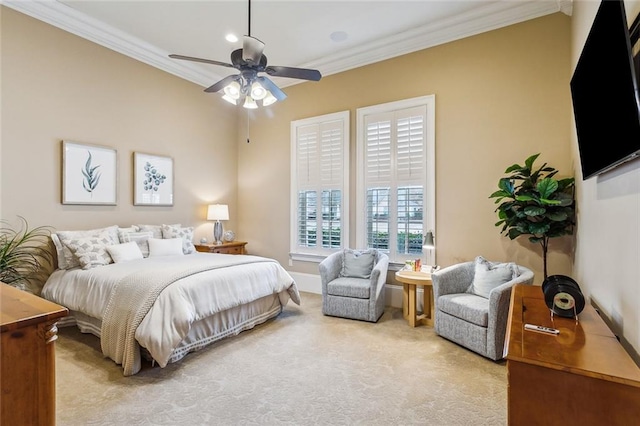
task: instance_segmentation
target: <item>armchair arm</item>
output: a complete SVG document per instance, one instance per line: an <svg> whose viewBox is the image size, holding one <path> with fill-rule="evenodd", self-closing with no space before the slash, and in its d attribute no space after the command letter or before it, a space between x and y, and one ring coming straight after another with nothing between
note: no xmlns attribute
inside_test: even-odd
<svg viewBox="0 0 640 426"><path fill-rule="evenodd" d="M370 281L371 279L371 289L376 295L375 299L377 299L384 287L386 283L388 267L389 259L387 255L379 252L378 255L378 259L372 271Z"/></svg>
<svg viewBox="0 0 640 426"><path fill-rule="evenodd" d="M506 332L508 312L509 311L512 287L517 284L523 284L530 285L533 283L534 275L532 271L519 265L520 274L518 277L491 290L489 297L488 332L487 339L487 350L494 358L503 353L503 348Z"/></svg>
<svg viewBox="0 0 640 426"><path fill-rule="evenodd" d="M465 293L473 281L474 273L474 262L472 261L456 264L437 271L431 274L434 297L434 302L437 302L438 298L443 295L461 293Z"/></svg>
<svg viewBox="0 0 640 426"><path fill-rule="evenodd" d="M319 265L319 270L322 286L322 293L326 295L327 284L335 279L339 277L340 272L342 269L342 252L338 251L326 257Z"/></svg>

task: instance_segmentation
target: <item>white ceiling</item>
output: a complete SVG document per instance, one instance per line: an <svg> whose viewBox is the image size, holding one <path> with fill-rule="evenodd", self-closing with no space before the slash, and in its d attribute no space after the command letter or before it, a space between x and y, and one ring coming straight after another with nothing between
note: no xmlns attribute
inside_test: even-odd
<svg viewBox="0 0 640 426"><path fill-rule="evenodd" d="M366 0L331 1L327 0L251 0L251 35L263 41L268 64L318 69L325 76L465 37L560 11L571 15L571 0L398 0L394 1ZM153 1L79 0L55 1L3 0L2 4L129 56L205 87L236 71L231 68L170 59L167 55L171 53L230 62L230 52L242 46L242 36L248 33L248 0ZM300 81L291 79L273 79L281 88ZM333 32L343 32L348 35L345 41L332 41ZM224 38L227 33L235 33L241 40L230 44Z"/></svg>

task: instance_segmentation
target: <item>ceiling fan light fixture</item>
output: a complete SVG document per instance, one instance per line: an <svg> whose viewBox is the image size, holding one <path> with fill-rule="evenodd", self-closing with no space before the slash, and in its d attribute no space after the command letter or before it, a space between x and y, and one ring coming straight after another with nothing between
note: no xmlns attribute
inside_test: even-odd
<svg viewBox="0 0 640 426"><path fill-rule="evenodd" d="M267 95L268 91L257 81L256 81L252 83L251 90L251 97L256 100L260 100L264 99Z"/></svg>
<svg viewBox="0 0 640 426"><path fill-rule="evenodd" d="M225 95L222 96L222 100L223 99L228 102L234 105L237 105L237 99L235 99L225 94Z"/></svg>
<svg viewBox="0 0 640 426"><path fill-rule="evenodd" d="M247 96L243 105L244 108L251 109L257 109L258 107L257 103L255 101L251 96Z"/></svg>
<svg viewBox="0 0 640 426"><path fill-rule="evenodd" d="M225 86L223 90L225 95L235 100L239 99L241 86L240 85L237 81L233 81L226 86Z"/></svg>
<svg viewBox="0 0 640 426"><path fill-rule="evenodd" d="M263 106L268 106L278 101L277 100L277 99L271 92L267 91L267 93L262 102Z"/></svg>

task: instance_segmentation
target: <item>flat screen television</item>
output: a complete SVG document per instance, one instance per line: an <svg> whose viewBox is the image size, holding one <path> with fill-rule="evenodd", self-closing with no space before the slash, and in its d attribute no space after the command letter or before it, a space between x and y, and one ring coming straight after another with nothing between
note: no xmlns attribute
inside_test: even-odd
<svg viewBox="0 0 640 426"><path fill-rule="evenodd" d="M577 137L583 180L599 174L640 155L640 102L636 72L630 37L623 0L602 0L585 43L570 83Z"/></svg>

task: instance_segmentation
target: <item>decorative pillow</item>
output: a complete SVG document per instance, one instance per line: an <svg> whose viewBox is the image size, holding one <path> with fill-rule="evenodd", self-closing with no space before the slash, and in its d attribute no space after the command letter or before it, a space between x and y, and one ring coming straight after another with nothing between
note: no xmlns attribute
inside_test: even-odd
<svg viewBox="0 0 640 426"><path fill-rule="evenodd" d="M479 255L475 260L475 270L473 282L469 288L468 292L488 299L491 290L519 276L519 271L517 267L514 263L500 263L488 261Z"/></svg>
<svg viewBox="0 0 640 426"><path fill-rule="evenodd" d="M139 231L152 232L153 234L153 238L161 239L163 238L162 229L162 225L136 225ZM172 226L179 227L182 225L180 224L176 224L172 225L169 226Z"/></svg>
<svg viewBox="0 0 640 426"><path fill-rule="evenodd" d="M149 231L135 232L124 232L120 229L118 233L120 243L135 242L138 246L144 258L149 257L149 249L148 240L153 237L153 233Z"/></svg>
<svg viewBox="0 0 640 426"><path fill-rule="evenodd" d="M360 251L347 249L343 251L343 266L339 276L343 277L362 278L366 279L370 278L372 269L373 269L375 260L375 250Z"/></svg>
<svg viewBox="0 0 640 426"><path fill-rule="evenodd" d="M135 225L133 225L129 227L119 227L118 229L118 233L123 232L138 232L139 230L139 228Z"/></svg>
<svg viewBox="0 0 640 426"><path fill-rule="evenodd" d="M108 231L111 241L108 245L115 244L119 242L117 229L119 228L115 225L113 226L88 230L70 231L58 231L55 235L62 245L62 257L56 244L56 249L58 253L58 267L61 269L69 269L77 267L81 265L78 259L74 254L72 250L68 245L69 241L80 238L89 237L93 237L95 238L104 231ZM52 238L55 244L56 240Z"/></svg>
<svg viewBox="0 0 640 426"><path fill-rule="evenodd" d="M143 255L137 243L132 241L120 244L107 246L106 249L109 254L115 263L125 262L138 259L143 259Z"/></svg>
<svg viewBox="0 0 640 426"><path fill-rule="evenodd" d="M164 239L177 238L183 238L183 254L191 254L196 251L195 247L192 241L193 239L193 227L183 227L172 225L168 225L162 224L162 236Z"/></svg>
<svg viewBox="0 0 640 426"><path fill-rule="evenodd" d="M106 248L114 243L111 232L106 229L97 234L70 239L64 243L73 253L79 262L83 269L91 269L98 266L108 265L113 261Z"/></svg>
<svg viewBox="0 0 640 426"><path fill-rule="evenodd" d="M53 233L55 234L51 234L51 238L55 247L57 258L57 269L68 269L64 251L65 247L59 238L57 234Z"/></svg>
<svg viewBox="0 0 640 426"><path fill-rule="evenodd" d="M183 255L183 241L181 238L165 239L161 239L151 238L148 240L149 248L149 257L179 255Z"/></svg>

